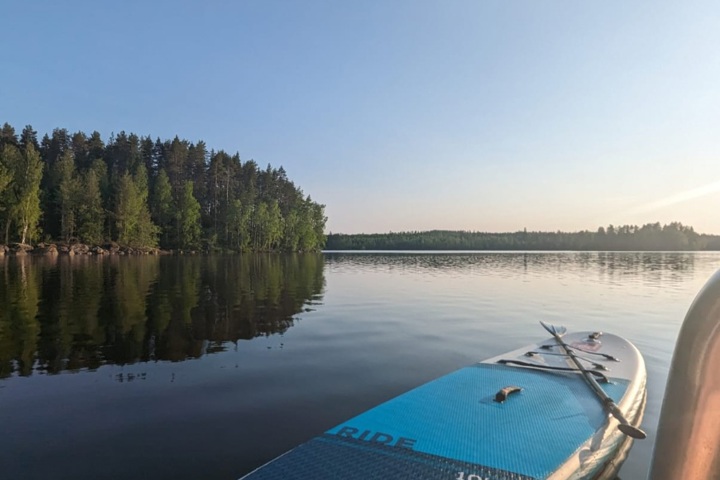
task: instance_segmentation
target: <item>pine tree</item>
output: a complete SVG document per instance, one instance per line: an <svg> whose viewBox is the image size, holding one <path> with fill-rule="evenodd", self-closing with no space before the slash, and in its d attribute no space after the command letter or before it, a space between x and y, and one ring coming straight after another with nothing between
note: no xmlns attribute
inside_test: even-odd
<svg viewBox="0 0 720 480"><path fill-rule="evenodd" d="M12 175L9 169L6 167L2 158L2 153L0 153L0 192L4 192L10 183L12 179ZM4 206L2 196L0 193L0 212L2 211Z"/></svg>
<svg viewBox="0 0 720 480"><path fill-rule="evenodd" d="M134 234L137 228L138 206L136 189L131 176L126 172L119 181L116 204L115 218L117 238L120 243L129 245L134 244Z"/></svg>
<svg viewBox="0 0 720 480"><path fill-rule="evenodd" d="M60 217L61 236L65 241L69 241L75 234L76 222L76 209L78 204L78 200L80 185L75 173L75 165L72 152L67 149L62 155L60 159L55 165L55 174L58 184L56 193L56 204L58 205Z"/></svg>
<svg viewBox="0 0 720 480"><path fill-rule="evenodd" d="M157 169L157 164L155 160L154 151L154 141L149 136L143 137L140 141L140 148L142 159L149 176L153 179L156 175Z"/></svg>
<svg viewBox="0 0 720 480"><path fill-rule="evenodd" d="M176 215L178 245L182 248L192 248L198 245L201 233L200 218L200 205L193 195L193 183L189 181L185 181L183 188L182 195L179 202Z"/></svg>
<svg viewBox="0 0 720 480"><path fill-rule="evenodd" d="M45 214L42 220L44 233L54 238L61 236L61 224L59 199L56 193L58 191L59 181L57 174L56 164L67 150L71 150L71 146L70 135L66 129L61 129L55 128L52 133L52 137L44 136L41 145L40 151L45 168L41 183L41 188L44 193L41 200L41 206L42 210Z"/></svg>
<svg viewBox="0 0 720 480"><path fill-rule="evenodd" d="M202 204L207 201L207 166L208 154L206 144L202 141L198 141L197 144L192 144L189 146L187 160L188 179L193 181L193 194L198 201Z"/></svg>
<svg viewBox="0 0 720 480"><path fill-rule="evenodd" d="M268 206L268 214L266 230L266 236L264 249L269 250L275 250L279 245L283 232L283 219L280 210L279 204L277 200L271 200Z"/></svg>
<svg viewBox="0 0 720 480"><path fill-rule="evenodd" d="M13 177L16 189L17 204L11 207L11 215L18 226L20 235L20 243L24 243L35 237L41 213L40 204L40 184L43 170L43 166L39 154L32 144L29 144L20 157L21 162L15 166Z"/></svg>
<svg viewBox="0 0 720 480"><path fill-rule="evenodd" d="M0 225L2 226L4 234L4 243L9 243L9 234L12 223L12 216L13 208L17 201L15 193L15 186L13 185L14 173L16 169L16 165L21 162L21 154L19 149L14 145L9 143L0 146Z"/></svg>
<svg viewBox="0 0 720 480"><path fill-rule="evenodd" d="M154 222L160 229L160 234L161 246L166 247L170 246L173 226L173 219L175 218L173 202L172 189L167 175L164 169L160 169L155 182L150 202L151 216Z"/></svg>
<svg viewBox="0 0 720 480"><path fill-rule="evenodd" d="M164 159L165 161L163 166L165 169L172 187L174 197L179 198L183 189L184 181L191 179L190 172L187 168L188 148L188 142L180 139L176 136L172 142L166 143Z"/></svg>
<svg viewBox="0 0 720 480"><path fill-rule="evenodd" d="M0 130L0 148L8 144L15 146L18 146L18 141L17 136L14 128L10 124L5 122Z"/></svg>
<svg viewBox="0 0 720 480"><path fill-rule="evenodd" d="M26 125L23 130L20 137L20 147L24 149L29 145L32 144L35 149L39 151L39 144L37 138L37 132L33 129L31 125Z"/></svg>
<svg viewBox="0 0 720 480"><path fill-rule="evenodd" d="M311 207L311 217L312 227L314 234L314 241L312 247L308 250L316 251L322 249L326 242L325 229L327 218L324 213L325 205L319 204L312 201L308 195L308 202Z"/></svg>
<svg viewBox="0 0 720 480"><path fill-rule="evenodd" d="M84 172L91 166L92 160L89 153L88 144L88 140L86 136L83 132L77 132L71 136L71 148L73 153L75 166L77 170Z"/></svg>
<svg viewBox="0 0 720 480"><path fill-rule="evenodd" d="M78 235L83 242L93 244L98 244L102 243L103 237L105 214L102 204L102 197L97 173L94 169L90 169L83 177L82 182L82 188L80 192L80 200L78 208Z"/></svg>
<svg viewBox="0 0 720 480"><path fill-rule="evenodd" d="M96 160L102 159L105 154L105 145L103 141L99 132L93 131L87 141L88 162L92 165L92 163Z"/></svg>
<svg viewBox="0 0 720 480"><path fill-rule="evenodd" d="M252 250L259 251L264 249L265 245L267 226L269 217L268 212L267 203L262 202L253 209L253 213L251 219L251 232Z"/></svg>

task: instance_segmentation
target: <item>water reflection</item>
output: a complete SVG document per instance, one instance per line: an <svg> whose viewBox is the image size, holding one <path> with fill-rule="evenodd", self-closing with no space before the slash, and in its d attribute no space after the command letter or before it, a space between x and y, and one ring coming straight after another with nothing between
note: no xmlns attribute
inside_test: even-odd
<svg viewBox="0 0 720 480"><path fill-rule="evenodd" d="M15 370L24 375L28 375L32 369L35 353L38 347L38 339L41 327L37 317L41 285L39 273L36 269L30 267L23 257L18 257L22 259L15 265L6 259L2 264L5 268L0 277L0 304L5 306L0 309L0 377L6 377Z"/></svg>
<svg viewBox="0 0 720 480"><path fill-rule="evenodd" d="M439 273L446 272L455 274L459 271L483 268L492 269L494 274L499 270L511 271L537 269L546 272L549 267L555 266L563 271L572 270L590 270L610 275L617 274L623 275L628 273L643 274L654 271L663 272L681 272L685 274L693 270L695 260L699 254L692 252L442 252L373 252L364 253L355 252L326 252L326 262L329 268L341 269L346 268L354 270L360 269L377 270L378 268L392 270L403 270L415 273Z"/></svg>
<svg viewBox="0 0 720 480"><path fill-rule="evenodd" d="M34 371L56 373L65 370L94 369L106 363L122 364L152 360L178 361L224 350L228 342L285 332L294 323L296 316L321 300L324 286L322 255L254 255L221 257L105 257L11 257L0 260L0 348L0 378L16 375L27 376Z"/></svg>

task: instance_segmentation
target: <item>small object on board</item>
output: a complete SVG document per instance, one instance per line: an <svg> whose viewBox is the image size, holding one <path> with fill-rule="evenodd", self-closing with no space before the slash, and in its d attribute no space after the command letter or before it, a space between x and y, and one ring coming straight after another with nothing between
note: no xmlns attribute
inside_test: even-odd
<svg viewBox="0 0 720 480"><path fill-rule="evenodd" d="M506 386L499 390L496 394L494 400L495 402L502 403L507 400L510 394L521 392L523 388L516 386Z"/></svg>

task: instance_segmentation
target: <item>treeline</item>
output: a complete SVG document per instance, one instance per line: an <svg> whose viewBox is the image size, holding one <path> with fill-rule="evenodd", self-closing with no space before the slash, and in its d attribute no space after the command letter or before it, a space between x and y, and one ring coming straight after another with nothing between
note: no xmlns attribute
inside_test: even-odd
<svg viewBox="0 0 720 480"><path fill-rule="evenodd" d="M720 250L720 236L699 234L691 227L674 222L666 225L655 223L646 224L640 227L631 225L599 227L597 231L563 232L534 232L522 231L511 233L495 233L460 231L446 231L408 232L377 234L329 234L327 240L326 249L331 250L612 250Z"/></svg>
<svg viewBox="0 0 720 480"><path fill-rule="evenodd" d="M238 154L231 155L221 150L209 150L203 141L191 142L177 138L164 141L121 132L105 142L97 131L89 135L82 132L70 133L65 129L56 129L38 141L37 132L27 125L18 136L12 126L5 122L0 133L0 243L49 241L78 242L98 245L112 241L135 248L196 249L226 249L238 251L312 251L321 249L325 242L325 223L324 206L315 202L291 181L282 167L261 169L253 160L242 162Z"/></svg>

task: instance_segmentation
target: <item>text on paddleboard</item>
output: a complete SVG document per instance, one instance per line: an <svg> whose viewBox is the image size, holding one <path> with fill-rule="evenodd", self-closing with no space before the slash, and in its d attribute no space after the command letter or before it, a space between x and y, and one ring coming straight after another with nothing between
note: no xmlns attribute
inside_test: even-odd
<svg viewBox="0 0 720 480"><path fill-rule="evenodd" d="M337 435L341 437L348 438L387 445L390 446L412 449L417 440L403 437L398 437L396 440L392 435L381 432L374 432L370 430L365 430L360 433L360 429L351 427L342 427Z"/></svg>
<svg viewBox="0 0 720 480"><path fill-rule="evenodd" d="M456 480L489 480L489 478L480 476L475 474L471 474L467 476L465 476L465 472L458 472L457 475Z"/></svg>

